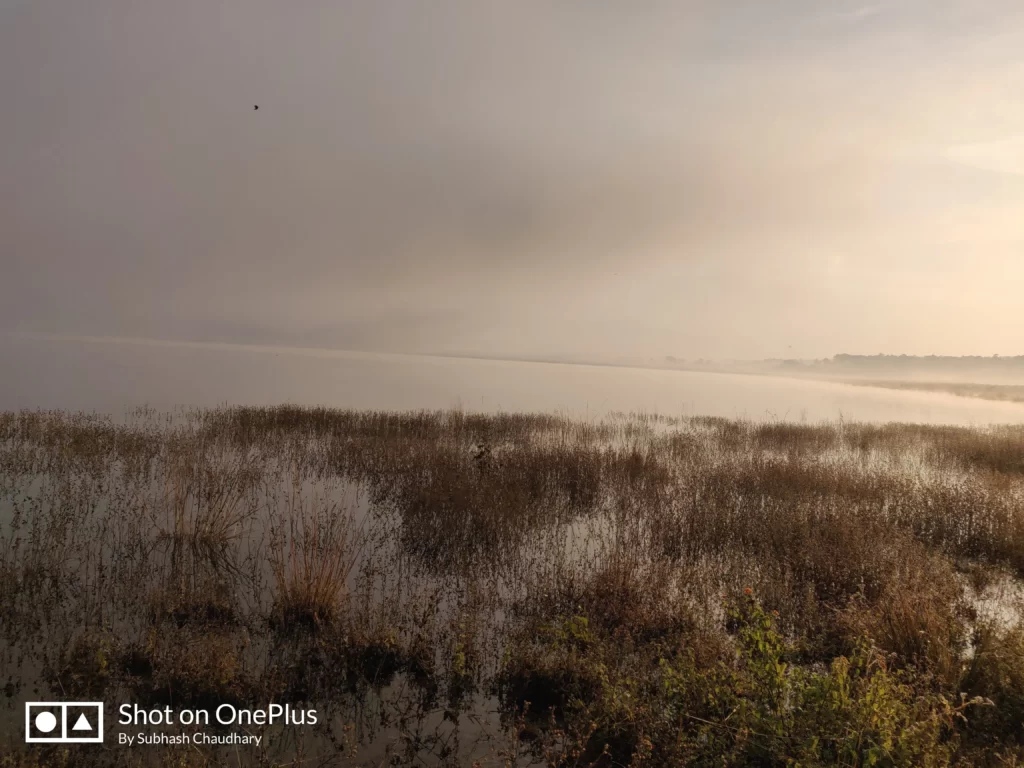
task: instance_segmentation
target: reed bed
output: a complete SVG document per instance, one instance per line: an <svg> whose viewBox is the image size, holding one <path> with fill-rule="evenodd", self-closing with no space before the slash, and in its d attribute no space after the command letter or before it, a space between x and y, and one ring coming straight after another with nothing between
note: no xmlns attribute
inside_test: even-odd
<svg viewBox="0 0 1024 768"><path fill-rule="evenodd" d="M558 415L364 412L285 406L129 414L125 420L60 412L0 413L0 659L7 684L0 734L10 746L0 765L838 765L1018 765L1024 755L1024 429L928 427L908 424L750 422L640 413L580 421ZM322 711L320 723L297 732L266 727L262 746L245 754L215 748L64 752L17 743L22 701L75 696L176 707L278 701Z"/></svg>

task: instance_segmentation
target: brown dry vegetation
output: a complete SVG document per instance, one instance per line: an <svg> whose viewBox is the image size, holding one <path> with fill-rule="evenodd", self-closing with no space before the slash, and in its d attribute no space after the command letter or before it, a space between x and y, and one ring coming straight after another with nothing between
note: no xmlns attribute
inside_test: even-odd
<svg viewBox="0 0 1024 768"><path fill-rule="evenodd" d="M552 415L355 412L282 406L157 414L141 410L125 421L56 412L0 413L0 637L8 714L0 721L9 750L0 765L471 765L1019 765L1024 758L1024 428L971 429L904 425L758 423L634 414L588 423ZM167 749L80 751L19 745L22 700L77 697L175 707L286 702L321 712L317 727L265 729L263 745L246 753Z"/></svg>

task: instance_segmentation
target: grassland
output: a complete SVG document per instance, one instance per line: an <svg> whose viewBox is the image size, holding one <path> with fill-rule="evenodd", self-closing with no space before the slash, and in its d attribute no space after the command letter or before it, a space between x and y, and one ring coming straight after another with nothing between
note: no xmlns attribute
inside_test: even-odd
<svg viewBox="0 0 1024 768"><path fill-rule="evenodd" d="M1024 761L1024 428L969 429L904 425L758 423L634 414L587 423L550 415L356 412L282 407L134 413L126 421L58 412L0 413L0 671L6 683L0 766L400 765L633 766L685 765L1014 766ZM319 724L299 729L251 728L265 738L258 748L145 747L65 748L21 744L22 701L52 698L192 707L279 702L319 710Z"/></svg>

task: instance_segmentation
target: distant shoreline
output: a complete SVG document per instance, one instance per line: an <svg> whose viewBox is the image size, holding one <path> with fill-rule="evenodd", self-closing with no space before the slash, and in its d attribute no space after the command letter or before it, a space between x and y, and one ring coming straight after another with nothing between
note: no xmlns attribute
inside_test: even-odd
<svg viewBox="0 0 1024 768"><path fill-rule="evenodd" d="M376 351L338 348L256 344L243 342L205 341L29 332L0 331L1 337L53 341L67 341L222 349L226 348L268 353L331 355L375 355L503 362L618 368L659 371L760 376L803 380L908 391L935 392L970 398L1002 402L1024 403L1024 384L987 383L968 381L937 381L932 379L896 378L900 372L889 370L858 375L851 370L816 371L821 362L789 367L786 361L773 360L724 362L700 361L690 364L682 360L661 361L578 359L552 357L506 356L447 352ZM915 370L907 372L918 376L927 375L926 371ZM876 378L880 374L889 374L888 378Z"/></svg>
<svg viewBox="0 0 1024 768"><path fill-rule="evenodd" d="M852 385L904 390L947 393L962 397L999 401L1024 403L1024 385L1005 385L962 382L923 382L899 380L851 380L843 381Z"/></svg>

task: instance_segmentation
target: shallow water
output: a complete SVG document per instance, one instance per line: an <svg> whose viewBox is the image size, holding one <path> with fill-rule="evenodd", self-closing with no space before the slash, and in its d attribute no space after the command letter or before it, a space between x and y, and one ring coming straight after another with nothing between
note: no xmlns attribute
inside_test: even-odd
<svg viewBox="0 0 1024 768"><path fill-rule="evenodd" d="M651 411L672 415L709 415L760 420L818 421L840 419L876 422L894 421L959 424L1024 423L1024 404L978 400L940 393L913 392L772 377L614 367L450 358L218 344L117 341L0 336L0 410L54 408L123 415L126 410L145 405L161 409L183 406L294 404L385 410L462 408L477 411L555 411L582 418L603 416L612 411Z"/></svg>

